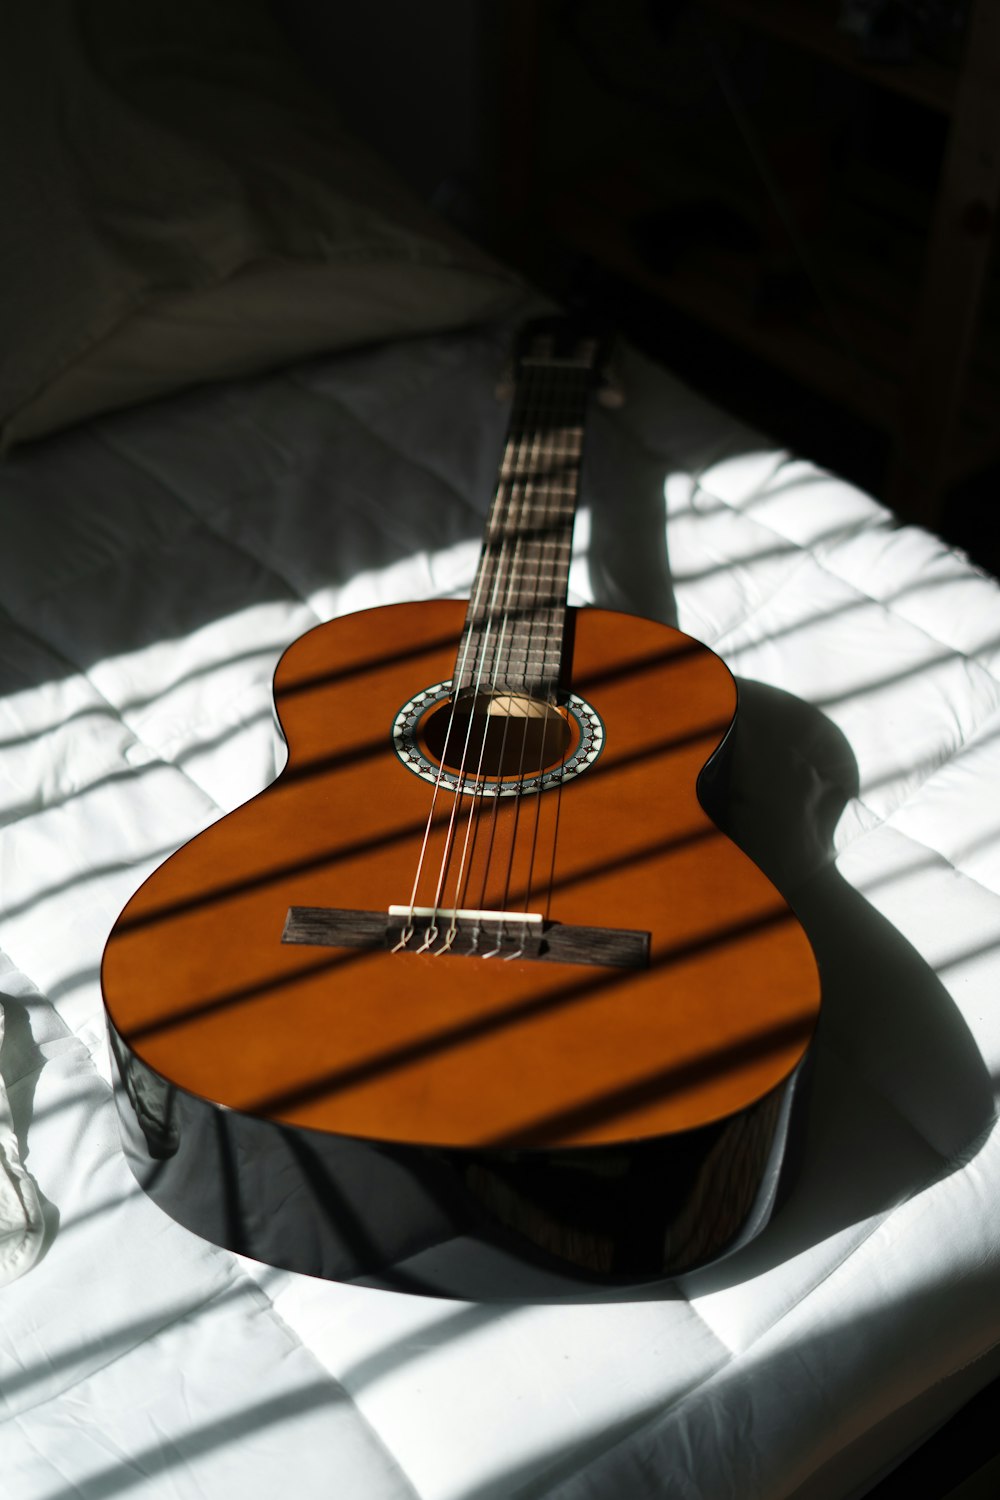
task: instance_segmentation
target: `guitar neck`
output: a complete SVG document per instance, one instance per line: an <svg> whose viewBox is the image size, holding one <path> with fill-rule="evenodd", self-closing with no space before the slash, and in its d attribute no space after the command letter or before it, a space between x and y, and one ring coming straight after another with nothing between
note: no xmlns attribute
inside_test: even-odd
<svg viewBox="0 0 1000 1500"><path fill-rule="evenodd" d="M561 669L573 524L578 500L585 415L593 380L597 345L590 339L569 353L555 353L552 337L542 336L521 359L509 430L457 659L453 682L458 693L502 690L550 701L556 691Z"/></svg>

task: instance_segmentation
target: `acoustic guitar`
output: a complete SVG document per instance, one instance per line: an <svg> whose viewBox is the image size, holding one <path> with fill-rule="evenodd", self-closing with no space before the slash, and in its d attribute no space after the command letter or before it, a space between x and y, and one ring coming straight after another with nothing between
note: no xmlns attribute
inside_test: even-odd
<svg viewBox="0 0 1000 1500"><path fill-rule="evenodd" d="M656 1278L696 1267L743 1243L768 1221L782 1175L790 1112L819 1011L819 983L811 945L779 892L706 814L698 793L721 788L737 693L730 671L706 646L656 621L566 604L586 409L603 361L601 342L560 321L529 325L518 351L510 426L471 598L373 608L317 626L284 652L274 678L275 706L289 750L286 767L272 786L180 848L140 887L113 927L101 971L125 1150L139 1182L167 1212L202 1236L266 1262L321 1276L467 1295L462 1253L587 1283Z"/></svg>

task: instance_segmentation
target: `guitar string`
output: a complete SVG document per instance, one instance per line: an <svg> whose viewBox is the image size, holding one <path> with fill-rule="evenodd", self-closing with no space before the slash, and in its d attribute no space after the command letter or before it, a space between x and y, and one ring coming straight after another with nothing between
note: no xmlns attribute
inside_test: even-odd
<svg viewBox="0 0 1000 1500"><path fill-rule="evenodd" d="M555 520L556 535L555 554L549 563L549 576L561 598L564 622L574 516L579 495L580 461L582 454L583 418L591 373L589 364L565 373L564 392L550 452L553 468L550 474L550 520ZM541 786L534 807L526 877L525 910L531 909L535 872L541 828ZM548 911L552 895L552 874L555 867L555 844L558 819L553 820L548 889L543 905ZM557 786L548 788L561 794L565 765L565 755L555 772ZM541 765L546 765L546 737L552 719L545 717L541 747ZM565 630L560 630L556 651L561 662ZM550 705L555 706L558 681L553 681L549 696ZM550 615L548 635L552 647L552 619Z"/></svg>
<svg viewBox="0 0 1000 1500"><path fill-rule="evenodd" d="M539 403L539 422L533 437L529 458L529 467L533 480L529 512L530 528L534 535L533 544L524 560L517 583L518 594L538 601L545 562L546 534L551 522L550 468L552 452L552 434L559 422L564 398L565 373L552 366L543 399ZM526 617L522 633L524 666L522 688L533 687L532 651L541 655L538 686L545 686L552 618L552 607L544 606L546 620L542 621L543 610L536 606ZM504 911L510 908L510 891L521 821L528 739L531 722L529 713L525 713L522 722L517 774L517 789L510 815L511 827L506 872L499 904ZM518 956L527 940L528 923L520 923L522 945L506 956L510 959ZM530 912L530 881L523 914ZM538 648L535 643L540 630L545 644ZM545 728L547 719L543 719L543 763ZM525 696L536 701L535 694L527 691ZM540 803L535 802L536 818ZM499 812L495 804L494 821ZM546 702L552 695L546 690Z"/></svg>
<svg viewBox="0 0 1000 1500"><path fill-rule="evenodd" d="M420 881L430 840L438 797L445 778L447 753L452 735L457 712L458 692L453 692L440 763L434 780L432 796L420 849L406 917L403 924L400 937L392 951L398 951L407 947L414 934L413 921ZM472 634L468 631L460 663L456 668L456 677L461 678L464 674L471 648ZM481 578L474 598L477 605L482 583Z"/></svg>
<svg viewBox="0 0 1000 1500"><path fill-rule="evenodd" d="M496 616L496 595L504 574L504 556L508 542L507 529L499 524L500 547L496 549L497 532L494 528L495 523L502 523L504 510L509 502L508 496L503 503L492 506L480 569L480 579L476 592L476 608L469 611L466 648L463 652L463 664L458 676L462 679L472 642L478 633L476 674L471 694L473 708L481 698L490 636ZM429 951L439 936L438 919L443 891L454 846L455 829L468 776L469 752L476 714L470 713L468 721L451 812L448 820L441 862L424 941L416 952ZM491 597L486 610L484 632L479 622L479 595L483 584L492 571ZM511 423L512 436L519 422L518 410L524 403L524 379L518 383ZM493 679L502 656L503 625L493 650L494 660ZM509 436L505 449L498 492L505 481L512 442ZM449 947L457 930L457 919L453 918L449 931ZM456 690L453 694L453 718L459 694Z"/></svg>
<svg viewBox="0 0 1000 1500"><path fill-rule="evenodd" d="M510 518L516 539L505 600L505 618L513 614L514 623L509 635L517 643L516 658L524 663L520 670L510 661L510 677L519 677L516 688L526 693L531 666L532 638L537 620L533 611L523 620L521 612L525 576L530 564L530 533L539 529L537 501L540 494L544 507L545 489L536 482L550 418L551 397L549 388L557 385L554 367L546 365L531 368L531 393L527 404L535 421L529 429L527 424L518 450L517 463L521 484L519 513L512 512ZM500 821L502 769L506 764L507 744L511 734L512 714L502 713L503 726L498 761L497 789L493 801L478 906L486 908L490 867ZM509 871L514 855L523 789L524 756L530 719L524 715L517 787L508 799L511 825L508 877L501 895L493 903L501 910L507 911L510 881ZM497 944L483 957L495 956L503 946L504 928L502 921L496 934ZM509 699L514 695L515 685L509 678L504 685ZM526 936L526 922L522 924L522 950ZM538 597L536 579L533 597ZM518 949L507 957L517 957ZM522 539L526 555L522 556Z"/></svg>
<svg viewBox="0 0 1000 1500"><path fill-rule="evenodd" d="M497 595L497 586L502 578L506 578L504 616L494 651L494 658L490 686L490 707L495 700L504 660L503 654L505 639L516 631L516 617L514 632L510 630L509 619L512 603L525 580L518 580L520 544L526 518L532 511L531 475L537 464L536 453L541 441L541 428L525 440L522 430L507 456L513 461L505 467L511 470L511 492L507 498L506 517L507 525L499 553L495 555L496 572L491 607L492 611ZM440 953L450 950L457 933L458 921L457 911L462 907L462 878L468 864L469 850L474 847L485 796L484 762L487 738L493 717L489 710L483 717L484 728L471 797L463 854L456 883L456 893L451 920L443 945L434 951ZM529 721L526 717L522 729L522 740L517 789L513 795L512 820L514 824L504 892L499 899L500 909L505 909L509 902L509 892L519 819L520 801L523 795L524 761ZM578 401L572 413L554 409L557 404L550 399L543 401L532 387L539 387L538 378L524 380L526 398L523 405L526 410L536 409L542 414L544 427L551 428L556 425L556 418L572 416L571 428L579 428ZM455 818L449 824L448 837L437 890L435 894L433 915L424 942L418 951L428 951L439 936L436 920L440 905L447 867L454 845ZM563 390L555 390L556 402L560 397L563 405L572 393L572 371L559 370L554 365L541 367L549 376L549 385L557 386L561 375ZM540 808L540 803L536 803L529 872L527 901L530 901ZM532 613L527 617L528 637L523 647L525 673L529 666L533 635L536 625L536 615ZM541 546L535 545L535 593L541 573L543 555ZM503 714L503 736L501 745L500 758L503 763L510 720L509 714ZM481 956L492 957L501 950L504 935L502 922L497 933L497 945ZM484 871L483 894L480 899L480 910L485 906L485 892L489 874L488 860L493 841L492 836ZM513 530L515 542L513 559L507 558L509 530ZM546 606L546 637L551 633L553 606ZM480 929L478 924L473 931L469 952L476 952ZM464 789L467 772L467 756L469 737L467 733L466 754L463 760L461 785ZM475 693L478 702L481 698L483 660L477 678ZM527 933L527 922L522 924L522 947L508 956L515 958L523 946ZM499 813L499 796L495 793L493 807L494 823ZM527 470L525 475L524 455L527 448L528 455ZM543 486L542 497L544 503L548 490ZM545 522L549 519L547 512L540 519ZM540 518L531 515L533 525ZM483 642L488 641L490 625ZM511 685L509 681L505 684L509 693ZM543 726L543 760L545 731ZM543 383L542 390L548 396ZM528 424L521 422L522 429ZM545 653L543 649L543 672ZM556 456L571 456L557 453Z"/></svg>
<svg viewBox="0 0 1000 1500"><path fill-rule="evenodd" d="M544 413L545 376L548 367L525 366L522 372L524 402L512 456L511 488L505 513L506 534L513 536L513 549L506 568L501 636L507 643L506 662L498 646L491 676L490 710L496 702L501 679L508 701L512 693L510 643L517 640L519 615L517 610L518 574L522 564L521 551L532 516L532 481L537 443L541 429L537 418ZM474 848L486 801L486 789L484 773L485 753L493 716L489 711L484 719L477 787L469 812L463 858L456 882L455 909L465 906L472 866L468 856ZM485 909L489 870L500 811L503 775L511 718L509 711L497 714L503 723L493 795L491 828L483 863L483 878L478 910ZM503 922L497 930L497 946L480 956L493 957L503 944ZM477 924L471 936L470 952L477 952L481 924ZM519 789L512 799L517 804ZM505 909L502 899L498 908Z"/></svg>
<svg viewBox="0 0 1000 1500"><path fill-rule="evenodd" d="M574 521L580 497L584 437L589 393L597 373L599 350L595 343L588 348L588 359L581 388L578 392L574 429L574 450L573 489L571 511ZM566 778L566 763L564 758L557 769L555 786L552 790L552 833L546 885L545 915L550 914L552 891L554 887L559 825L562 808L562 796ZM571 558L567 551L564 584L568 604L568 583ZM570 525L570 539L573 532Z"/></svg>
<svg viewBox="0 0 1000 1500"><path fill-rule="evenodd" d="M550 603L527 616L527 638L523 644L525 674L537 669L547 708L556 707L557 681L546 679L554 647L561 648L562 632L558 644L553 637L555 618L565 607L565 586L568 580L570 539L577 500L585 405L592 375L594 347L588 347L586 361L574 368L550 366L551 395L538 406L543 419L530 458L530 473L541 481L536 485L530 509L531 528L535 533L533 555L525 559L515 588L537 599L544 571L549 583ZM498 903L501 909L511 910L510 892L522 818L521 814L530 718L523 717L517 784L511 812L512 827L504 887ZM529 839L523 913L526 918L531 909L542 812L541 786L536 789ZM551 731L551 715L543 717L538 772L547 764L546 741ZM546 911L550 903L558 809L553 827L553 847L550 855ZM528 937L528 922L521 922L521 946L505 956L508 961L520 955ZM564 767L561 763L556 773L557 802L561 802ZM540 669L530 668L532 651L543 658ZM544 646L533 645L538 629L542 631ZM493 824L497 822L499 801L493 801ZM497 945L488 956L500 951L503 935L501 928ZM485 868L482 887L484 893L491 870ZM563 595L561 604L550 602L557 592ZM480 906L486 906L485 894L480 895ZM540 468L540 451L547 467ZM544 534L555 530L555 538ZM505 738L509 720L505 717ZM567 482L566 469L572 467ZM490 851L495 841L491 834Z"/></svg>
<svg viewBox="0 0 1000 1500"><path fill-rule="evenodd" d="M555 556L549 560L548 573L551 595L559 594L565 616L573 522L577 506L583 431L583 416L590 372L585 368L566 373L563 396L548 453L549 464L548 491L550 498L547 521L556 532ZM542 787L539 781L533 813L524 905L525 913L531 910L535 863L538 851L542 810ZM546 667L552 651L553 614L558 607L550 604L546 632ZM547 761L545 740L552 720L546 715L543 724L539 777ZM557 708L557 679L550 684L547 695L549 707ZM565 761L563 756L556 772L558 790L561 795ZM555 855L555 832L554 828L549 877L550 892ZM535 588L542 573L542 562L539 556ZM513 871L513 859L508 874L508 890ZM527 940L527 923L523 924L523 940ZM557 644L561 649L564 638L564 628Z"/></svg>
<svg viewBox="0 0 1000 1500"><path fill-rule="evenodd" d="M491 542L488 528L477 572L475 591L469 607L461 655L456 666L448 719L439 766L434 779L432 796L424 831L409 901L407 917L404 921L400 937L392 951L399 951L407 947L414 934L413 920L421 877L430 841L438 798L445 779L447 758L457 715L459 692L458 685L464 677L472 649L475 632L473 621L477 618L488 573L485 562ZM463 765L471 732L470 720L463 749Z"/></svg>
<svg viewBox="0 0 1000 1500"><path fill-rule="evenodd" d="M518 581L520 543L525 522L533 505L532 478L542 428L533 431L527 439L528 464L524 464L526 416L535 407L551 427L562 411L546 411L545 382L536 378L537 366L523 369L512 412L511 433L504 455L501 484L507 482L511 488L501 504L493 508L499 514L490 518L502 520L499 551L496 547L496 533L487 536L461 657L455 675L463 680L475 638L479 635L476 677L472 689L473 708L480 706L487 658L496 618L496 600L501 581L505 580L505 595L503 615L493 649L493 663L490 675L489 700L474 778L462 857L456 881L456 895L451 920L442 947L433 951L439 953L449 951L457 934L463 875L478 830L485 793L484 764L489 732L504 658L505 639L510 633L517 639L517 614L512 632L510 621L518 591L523 589L523 580ZM424 940L416 952L430 951L439 936L438 917L441 910L441 900L453 851L460 799L468 780L469 752L475 715L469 717L436 890ZM454 729L459 693L455 691L452 698L442 754L420 852L406 920L394 951L406 947L414 934L413 919L438 796L444 781L446 755ZM513 795L515 828L512 837L502 908L508 898L513 865L518 809L523 792L525 756L530 719L524 718L517 790ZM493 809L494 829L499 811L501 776L511 715L505 713ZM576 372L561 371L566 391L560 392L556 365L541 365L542 372L547 373L557 401L574 395L567 377ZM536 626L536 614L528 613L526 634L521 632L525 678L530 670L532 639ZM526 899L529 903L541 807L536 804ZM542 653L543 678L550 647L553 605L545 606L546 647ZM544 542L540 536L536 541L534 564L536 597L542 570ZM491 598L484 618L480 612L484 583L492 575ZM484 869L482 908L484 904L493 836ZM482 956L491 956L500 951L504 934L501 923L496 947ZM476 952L480 930L478 924L473 932L470 952ZM570 430L579 430L579 411L573 410ZM511 530L514 536L514 560L507 558ZM548 722L546 717L542 733L542 762ZM527 934L527 922L522 925L522 947ZM543 482L542 497L544 508L548 489ZM559 495L559 509L564 505L565 495ZM550 518L546 512L540 520L547 524ZM509 696L511 686L509 680L506 685ZM547 697L554 703L551 689ZM508 956L516 957L520 949Z"/></svg>
<svg viewBox="0 0 1000 1500"><path fill-rule="evenodd" d="M417 952L429 951L440 935L437 922L442 906L442 897L454 848L455 832L459 819L462 795L466 793L468 779L469 753L476 716L476 707L482 695L488 643L495 619L495 598L502 572L501 562L506 545L506 536L502 536L499 554L489 550L495 539L489 537L484 556L484 574L486 557L491 557L493 573L492 588L485 619L485 631L480 634L474 681L470 693L471 710L469 714L460 762L457 771L453 800L445 834L444 845L428 925L423 942ZM498 662L503 646L503 631L502 626L493 651ZM481 629L472 618L468 631L469 643ZM455 918L449 928L448 947L454 940L457 923ZM478 755L480 772L486 740ZM461 691L453 689L453 700L456 705ZM471 797L475 800L475 781Z"/></svg>

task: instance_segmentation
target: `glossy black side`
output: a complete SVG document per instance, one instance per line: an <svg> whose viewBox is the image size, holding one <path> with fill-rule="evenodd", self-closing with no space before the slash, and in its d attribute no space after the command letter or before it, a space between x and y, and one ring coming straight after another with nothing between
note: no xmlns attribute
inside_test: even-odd
<svg viewBox="0 0 1000 1500"><path fill-rule="evenodd" d="M216 1106L176 1088L144 1065L109 1027L122 1139L130 1167L142 1187L166 1213L203 1238L263 1262L310 1275L398 1290L476 1300L531 1296L546 1298L658 1279L703 1265L752 1238L769 1221L778 1191L797 1077L739 1116L679 1137L627 1147L563 1151L443 1151L420 1147L394 1147L283 1125Z"/></svg>

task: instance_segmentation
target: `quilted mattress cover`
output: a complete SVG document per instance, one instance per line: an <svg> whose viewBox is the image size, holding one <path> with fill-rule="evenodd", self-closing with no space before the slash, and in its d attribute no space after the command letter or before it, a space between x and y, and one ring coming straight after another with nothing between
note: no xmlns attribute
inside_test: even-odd
<svg viewBox="0 0 1000 1500"><path fill-rule="evenodd" d="M733 815L744 844L792 899L819 956L825 995L800 1175L787 1204L758 1240L719 1265L659 1285L558 1301L450 1302L310 1279L249 1262L197 1239L161 1213L134 1184L118 1143L98 975L102 945L126 897L173 848L274 779L284 755L272 721L270 680L281 649L320 620L375 604L468 592L507 416L493 392L512 329L500 325L313 360L262 378L212 386L97 421L19 451L0 468L0 966L3 1028L0 1134L0 1454L8 1500L223 1497L597 1500L608 1495L777 1500L859 1495L1000 1368L1000 1148L994 1127L1000 1066L1000 597L995 583L933 537L898 521L862 493L741 426L632 351L624 353L625 406L593 416L571 577L571 598L674 622L721 654L740 682L742 724Z"/></svg>

